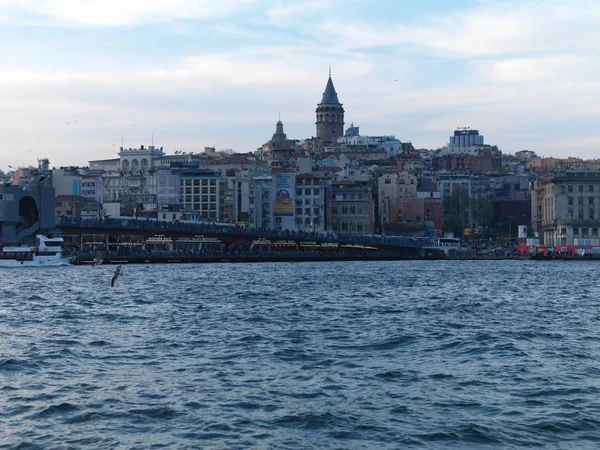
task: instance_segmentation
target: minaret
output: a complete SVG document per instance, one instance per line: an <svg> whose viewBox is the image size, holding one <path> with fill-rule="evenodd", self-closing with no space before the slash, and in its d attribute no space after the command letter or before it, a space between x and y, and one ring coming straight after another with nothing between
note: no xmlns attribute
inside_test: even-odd
<svg viewBox="0 0 600 450"><path fill-rule="evenodd" d="M339 101L331 76L331 68L330 70L326 88L321 101L318 105L316 111L316 134L317 138L321 138L326 141L335 142L338 138L343 136L344 118L344 110L342 105Z"/></svg>

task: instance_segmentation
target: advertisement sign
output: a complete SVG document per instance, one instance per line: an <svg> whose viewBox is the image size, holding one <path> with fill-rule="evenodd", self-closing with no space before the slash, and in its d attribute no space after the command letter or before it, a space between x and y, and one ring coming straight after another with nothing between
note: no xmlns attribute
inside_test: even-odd
<svg viewBox="0 0 600 450"><path fill-rule="evenodd" d="M275 196L273 212L275 217L288 216L294 216L294 207L293 196L295 192L295 179L296 175L295 172L282 172L277 174L274 178L275 188Z"/></svg>
<svg viewBox="0 0 600 450"><path fill-rule="evenodd" d="M518 227L518 238L521 239L526 239L527 237L527 226L521 225L519 226Z"/></svg>

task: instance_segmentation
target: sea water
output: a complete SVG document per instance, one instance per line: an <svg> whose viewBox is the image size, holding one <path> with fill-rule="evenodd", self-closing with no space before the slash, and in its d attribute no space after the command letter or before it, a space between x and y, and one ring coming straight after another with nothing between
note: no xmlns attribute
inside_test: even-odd
<svg viewBox="0 0 600 450"><path fill-rule="evenodd" d="M593 262L511 261L405 261L383 262L223 264L125 266L113 289L109 285L115 266L14 269L0 269L0 447L5 448L315 448L593 448L600 448L600 265Z"/></svg>

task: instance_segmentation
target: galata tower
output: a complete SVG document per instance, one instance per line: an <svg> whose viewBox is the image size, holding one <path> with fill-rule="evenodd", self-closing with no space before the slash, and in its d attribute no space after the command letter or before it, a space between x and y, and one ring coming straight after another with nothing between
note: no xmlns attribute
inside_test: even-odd
<svg viewBox="0 0 600 450"><path fill-rule="evenodd" d="M326 87L321 101L318 105L316 111L316 137L326 141L335 142L338 138L343 136L344 118L344 110L342 105L339 101L331 76L331 69Z"/></svg>

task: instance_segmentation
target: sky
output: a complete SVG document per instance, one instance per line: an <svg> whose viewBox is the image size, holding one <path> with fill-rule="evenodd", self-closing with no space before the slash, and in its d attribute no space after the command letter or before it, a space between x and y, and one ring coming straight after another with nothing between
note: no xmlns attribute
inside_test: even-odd
<svg viewBox="0 0 600 450"><path fill-rule="evenodd" d="M241 152L253 151L271 138L280 113L288 138L301 139L315 135L314 112L326 85L329 67L340 100L344 105L346 126L354 123L364 135L392 135L419 148L440 148L457 127L478 128L488 144L496 145L507 154L528 148L542 156L596 158L600 153L600 4L597 0L423 0L285 0L0 0L0 167L35 164L38 157L49 157L52 166L86 165L89 160L115 158L122 141L126 148L155 144L169 153L179 150L198 152L209 146Z"/></svg>

